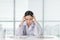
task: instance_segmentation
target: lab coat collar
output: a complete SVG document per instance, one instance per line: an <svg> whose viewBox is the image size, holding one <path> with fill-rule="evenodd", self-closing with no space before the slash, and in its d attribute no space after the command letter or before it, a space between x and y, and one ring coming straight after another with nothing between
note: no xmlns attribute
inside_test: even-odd
<svg viewBox="0 0 60 40"><path fill-rule="evenodd" d="M34 25L34 23L33 21L29 28L28 27L26 21L24 23L25 27L26 25L27 30L31 30Z"/></svg>

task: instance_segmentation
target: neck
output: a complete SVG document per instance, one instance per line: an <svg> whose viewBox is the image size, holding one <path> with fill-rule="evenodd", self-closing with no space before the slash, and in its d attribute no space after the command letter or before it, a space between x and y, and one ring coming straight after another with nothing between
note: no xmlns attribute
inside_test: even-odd
<svg viewBox="0 0 60 40"><path fill-rule="evenodd" d="M30 25L27 24L29 29Z"/></svg>

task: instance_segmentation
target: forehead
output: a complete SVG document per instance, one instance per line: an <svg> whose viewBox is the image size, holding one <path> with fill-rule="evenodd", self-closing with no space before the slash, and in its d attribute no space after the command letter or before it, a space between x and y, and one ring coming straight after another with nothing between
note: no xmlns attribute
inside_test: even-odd
<svg viewBox="0 0 60 40"><path fill-rule="evenodd" d="M30 16L25 16L26 19L32 19L33 17L29 15Z"/></svg>

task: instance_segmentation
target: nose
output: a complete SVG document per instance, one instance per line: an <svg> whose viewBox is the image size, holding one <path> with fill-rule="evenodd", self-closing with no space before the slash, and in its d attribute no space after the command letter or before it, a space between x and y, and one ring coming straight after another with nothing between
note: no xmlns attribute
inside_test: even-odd
<svg viewBox="0 0 60 40"><path fill-rule="evenodd" d="M28 20L28 23L30 23L30 20Z"/></svg>

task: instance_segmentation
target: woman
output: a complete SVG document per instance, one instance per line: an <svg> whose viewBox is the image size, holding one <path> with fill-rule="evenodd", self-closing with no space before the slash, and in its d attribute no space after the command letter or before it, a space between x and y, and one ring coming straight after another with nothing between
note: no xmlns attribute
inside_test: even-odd
<svg viewBox="0 0 60 40"><path fill-rule="evenodd" d="M32 11L26 11L21 23L19 27L19 31L17 31L19 37L20 36L37 36L41 35L41 30L42 32L41 27L37 21L36 20Z"/></svg>

